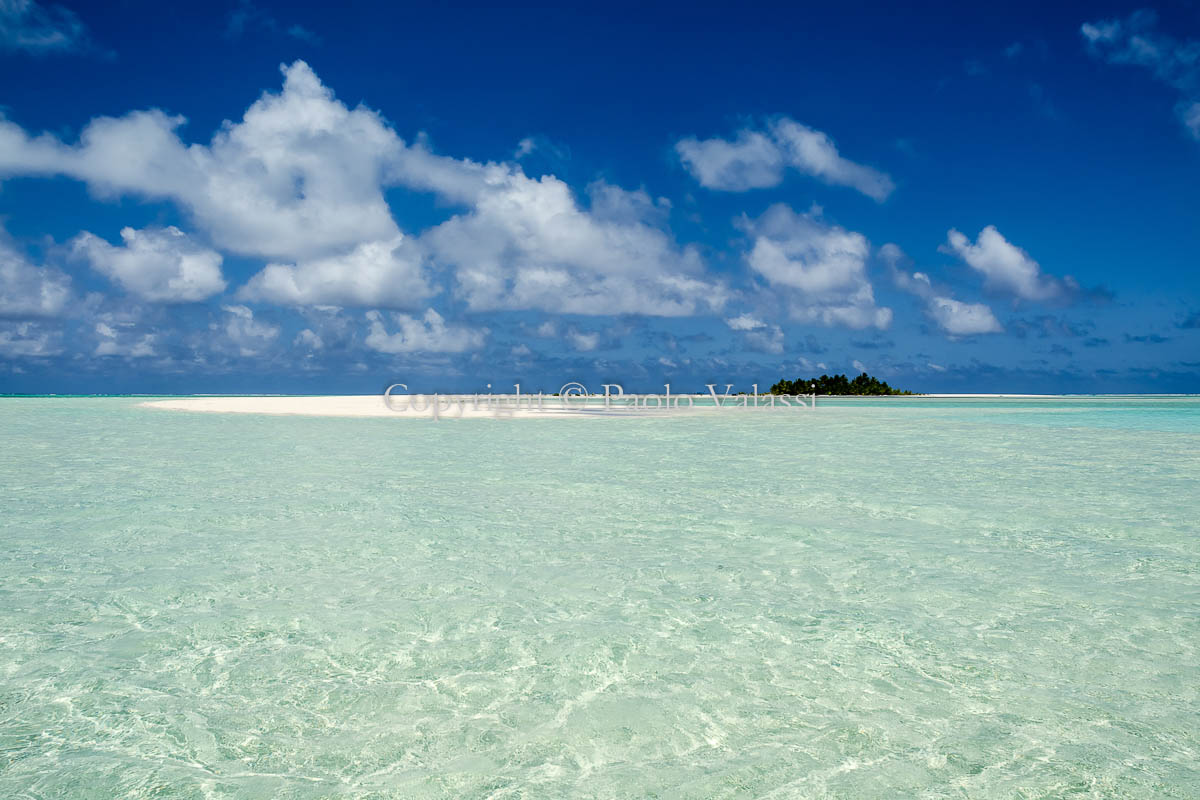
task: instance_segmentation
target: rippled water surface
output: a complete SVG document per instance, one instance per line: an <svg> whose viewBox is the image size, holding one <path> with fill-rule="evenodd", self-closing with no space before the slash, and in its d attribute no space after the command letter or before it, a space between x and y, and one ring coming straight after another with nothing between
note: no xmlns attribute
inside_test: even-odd
<svg viewBox="0 0 1200 800"><path fill-rule="evenodd" d="M195 414L139 409L136 399L0 399L0 798L601 798L1200 797L1200 400L843 401L806 412L722 412L699 417L426 421Z"/></svg>

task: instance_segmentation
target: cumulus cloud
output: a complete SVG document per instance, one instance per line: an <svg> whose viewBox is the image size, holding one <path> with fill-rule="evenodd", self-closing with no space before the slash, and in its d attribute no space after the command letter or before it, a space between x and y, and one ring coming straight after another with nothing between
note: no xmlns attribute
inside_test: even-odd
<svg viewBox="0 0 1200 800"><path fill-rule="evenodd" d="M410 149L401 170L407 183L437 191L448 199L471 207L422 235L421 242L436 263L455 272L455 292L472 310L529 309L592 315L632 313L660 316L685 316L722 308L727 296L725 288L705 276L703 262L695 246L680 247L659 224L662 209L640 192L629 192L614 186L593 187L594 213L582 207L566 184L552 175L531 178L515 165L478 163L438 156L417 147Z"/></svg>
<svg viewBox="0 0 1200 800"><path fill-rule="evenodd" d="M955 336L1002 332L1002 328L988 305L980 303L967 303L943 296L934 296L928 299L928 310L933 319L948 333Z"/></svg>
<svg viewBox="0 0 1200 800"><path fill-rule="evenodd" d="M271 261L244 289L242 297L298 305L315 303L410 309L432 293L422 265L454 274L455 293L473 310L530 309L587 314L624 313L677 316L720 310L728 291L709 277L696 247L678 245L664 227L670 204L600 182L589 188L590 207L584 206L567 185L553 175L531 178L515 163L483 163L434 154L422 140L408 146L375 112L360 106L352 110L337 100L303 61L283 67L283 91L263 94L236 123L226 123L208 145L183 143L177 132L184 120L155 110L92 120L76 144L66 144L51 135L31 136L13 123L0 120L0 176L17 174L66 175L82 180L100 195L132 194L170 200L184 207L218 248ZM405 236L392 217L383 191L392 185L436 194L442 202L467 209L418 237Z"/></svg>
<svg viewBox="0 0 1200 800"><path fill-rule="evenodd" d="M702 140L691 137L676 143L676 150L686 169L706 188L728 191L742 191L775 186L782 182L786 169L790 167L832 185L847 186L879 201L886 199L895 187L889 175L841 157L829 135L785 117L771 122L765 131L742 129L732 141L718 138Z"/></svg>
<svg viewBox="0 0 1200 800"><path fill-rule="evenodd" d="M65 310L71 297L71 281L66 275L50 267L33 265L0 228L0 318L28 318L57 316Z"/></svg>
<svg viewBox="0 0 1200 800"><path fill-rule="evenodd" d="M315 351L324 349L324 342L320 335L311 329L306 328L300 331L293 340L293 346L311 351Z"/></svg>
<svg viewBox="0 0 1200 800"><path fill-rule="evenodd" d="M424 274L423 257L419 248L410 237L398 235L391 240L363 242L348 253L304 261L290 265L271 263L253 277L239 292L241 299L265 301L286 305L384 306L390 308L413 308L434 293Z"/></svg>
<svg viewBox="0 0 1200 800"><path fill-rule="evenodd" d="M574 350L581 352L587 352L595 350L599 345L600 341L600 337L599 333L593 332L583 332L573 328L567 332L567 339Z"/></svg>
<svg viewBox="0 0 1200 800"><path fill-rule="evenodd" d="M132 112L120 118L98 117L86 126L77 144L68 145L47 134L32 138L12 122L0 121L0 174L62 174L84 181L100 195L134 194L175 201L188 210L219 248L246 255L293 261L343 252L363 242L392 240L399 233L383 195L381 177L385 164L393 160L404 144L376 113L361 107L351 110L339 103L303 61L282 68L285 79L281 94L266 93L248 109L241 122L225 124L208 145L185 145L176 132L185 120L156 110Z"/></svg>
<svg viewBox="0 0 1200 800"><path fill-rule="evenodd" d="M0 356L7 359L52 357L62 353L62 333L60 329L51 329L40 323L31 321L13 322L0 322Z"/></svg>
<svg viewBox="0 0 1200 800"><path fill-rule="evenodd" d="M684 166L701 185L711 189L740 192L752 189L773 187L782 182L785 165L783 155L778 145L767 134L743 128L732 141L717 138L702 140L690 137L677 143L676 150Z"/></svg>
<svg viewBox="0 0 1200 800"><path fill-rule="evenodd" d="M1084 23L1080 29L1091 53L1109 63L1139 66L1149 70L1157 80L1178 91L1181 96L1175 111L1191 137L1200 140L1200 40L1180 40L1156 30L1158 16L1151 10L1138 10L1123 20L1106 20Z"/></svg>
<svg viewBox="0 0 1200 800"><path fill-rule="evenodd" d="M226 305L221 308L227 315L223 323L213 326L223 333L227 341L240 356L247 357L260 355L270 347L278 337L280 332L279 326L256 320L251 309L243 305Z"/></svg>
<svg viewBox="0 0 1200 800"><path fill-rule="evenodd" d="M292 347L308 350L325 350L325 342L316 331L312 330L310 326L305 329L300 331L292 341Z"/></svg>
<svg viewBox="0 0 1200 800"><path fill-rule="evenodd" d="M895 188L889 176L872 168L861 165L841 157L831 139L824 133L788 119L783 119L770 126L777 143L781 146L788 164L801 171L814 176L830 184L851 187L876 200L883 201Z"/></svg>
<svg viewBox="0 0 1200 800"><path fill-rule="evenodd" d="M743 216L736 224L751 238L752 246L744 258L749 267L764 278L774 288L785 291L792 315L796 319L859 329L872 326L882 329L890 325L892 314L890 308L876 306L872 285L866 276L866 262L871 249L864 235L824 222L817 209L805 214L798 214L785 204L775 204L755 221Z"/></svg>
<svg viewBox="0 0 1200 800"><path fill-rule="evenodd" d="M1063 282L1042 273L1039 264L1022 249L1012 244L992 225L983 229L973 244L966 235L954 229L949 230L947 243L940 248L945 253L957 255L971 268L984 276L986 287L997 291L1008 293L1027 300L1047 300L1063 296L1068 288Z"/></svg>
<svg viewBox="0 0 1200 800"><path fill-rule="evenodd" d="M894 282L901 289L924 300L926 313L951 337L1002 332L1003 328L988 305L981 303L968 303L956 300L946 292L935 289L927 274L920 272L908 272L901 267L906 258L898 245L887 243L880 248L880 255L891 271Z"/></svg>
<svg viewBox="0 0 1200 800"><path fill-rule="evenodd" d="M366 313L369 327L365 342L368 347L379 352L393 354L425 352L430 353L458 353L480 348L486 339L487 331L456 325L447 325L443 317L433 309L428 309L421 320L405 314L394 313L389 316L400 329L395 333L388 333L383 314L375 309Z"/></svg>
<svg viewBox="0 0 1200 800"><path fill-rule="evenodd" d="M768 324L748 313L724 320L730 329L741 333L743 342L752 350L767 353L778 354L783 352L784 334L779 326Z"/></svg>
<svg viewBox="0 0 1200 800"><path fill-rule="evenodd" d="M361 315L346 313L342 307L318 305L296 307L296 313L304 322L301 329L293 338L291 344L292 351L300 355L304 366L344 364L347 359L358 357L362 352L362 336Z"/></svg>
<svg viewBox="0 0 1200 800"><path fill-rule="evenodd" d="M599 222L619 225L634 226L641 224L666 229L672 205L666 197L653 198L643 189L629 191L602 180L597 180L587 186L587 194L590 202L589 213Z"/></svg>
<svg viewBox="0 0 1200 800"><path fill-rule="evenodd" d="M222 255L199 245L176 227L138 229L127 227L120 230L123 246L114 246L89 232L82 233L72 241L72 252L87 261L92 268L119 284L127 291L152 302L179 303L201 301L223 291L226 285L221 272Z"/></svg>
<svg viewBox="0 0 1200 800"><path fill-rule="evenodd" d="M736 317L725 319L726 323L732 330L739 331L749 331L763 328L767 324L748 313Z"/></svg>
<svg viewBox="0 0 1200 800"><path fill-rule="evenodd" d="M742 221L741 227L755 237L753 249L748 258L749 265L773 285L795 288L809 294L823 294L852 287L860 281L870 244L862 234L824 223L811 214L795 214L786 204L773 205L757 222Z"/></svg>
<svg viewBox="0 0 1200 800"><path fill-rule="evenodd" d="M103 321L95 323L94 331L98 341L94 352L95 356L120 356L130 358L140 358L154 356L156 335L152 333L137 335L120 329L127 326L116 326Z"/></svg>
<svg viewBox="0 0 1200 800"><path fill-rule="evenodd" d="M31 0L0 0L0 50L19 51L34 53L62 52L78 49L87 45L87 34L84 25L72 11L56 5L47 5Z"/></svg>

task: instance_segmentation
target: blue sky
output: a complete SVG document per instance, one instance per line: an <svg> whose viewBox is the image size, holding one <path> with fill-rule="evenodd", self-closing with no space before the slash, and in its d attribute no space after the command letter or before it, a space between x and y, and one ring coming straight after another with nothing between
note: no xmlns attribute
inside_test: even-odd
<svg viewBox="0 0 1200 800"><path fill-rule="evenodd" d="M503 8L496 5L211 3L179 8L135 0L109 4L8 0L0 3L0 392L373 392L396 380L427 392L511 385L552 390L567 380L622 382L629 390L759 381L862 370L917 391L1200 392L1200 6L1105 3L977 7L934 3L903 12L892 4L688 6L621 4Z"/></svg>

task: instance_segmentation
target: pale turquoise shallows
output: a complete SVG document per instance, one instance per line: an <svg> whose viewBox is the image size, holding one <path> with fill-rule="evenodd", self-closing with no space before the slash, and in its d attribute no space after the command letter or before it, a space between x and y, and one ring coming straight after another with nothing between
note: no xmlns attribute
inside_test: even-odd
<svg viewBox="0 0 1200 800"><path fill-rule="evenodd" d="M1200 399L993 401L895 400L829 403L812 412L723 412L701 417L433 421L194 414L140 409L135 399L0 399L0 798L823 798L1200 798Z"/></svg>

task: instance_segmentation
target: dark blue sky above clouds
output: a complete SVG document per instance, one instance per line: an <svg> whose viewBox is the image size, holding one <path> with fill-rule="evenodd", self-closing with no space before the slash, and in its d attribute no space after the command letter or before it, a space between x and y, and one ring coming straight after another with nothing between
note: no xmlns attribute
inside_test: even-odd
<svg viewBox="0 0 1200 800"><path fill-rule="evenodd" d="M616 380L631 389L758 381L861 369L916 391L1200 392L1200 5L1070 4L921 4L606 5L161 3L2 2L0 10L0 392L371 392L399 379L418 390L471 390L489 383L552 391L567 380Z"/></svg>

